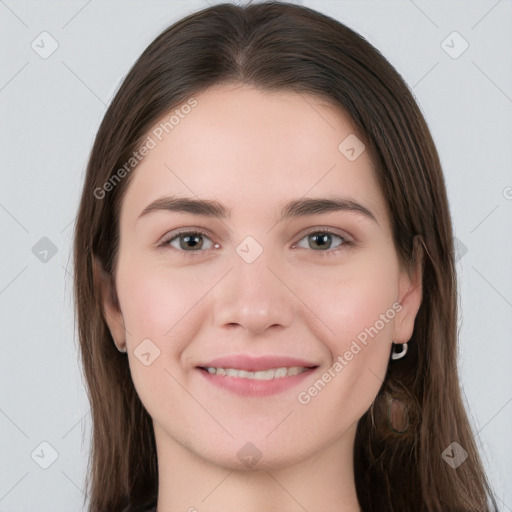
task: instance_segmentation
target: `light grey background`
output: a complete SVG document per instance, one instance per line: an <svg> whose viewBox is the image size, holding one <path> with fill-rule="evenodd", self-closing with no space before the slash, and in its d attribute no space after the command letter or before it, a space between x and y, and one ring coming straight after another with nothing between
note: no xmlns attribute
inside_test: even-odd
<svg viewBox="0 0 512 512"><path fill-rule="evenodd" d="M0 269L1 341L0 429L1 435L0 512L81 511L91 422L78 359L72 307L72 264L70 255L73 225L89 150L105 109L118 85L143 49L170 23L215 1L38 1L0 0L0 48L1 168L0 211L2 262ZM460 366L463 388L478 442L502 511L512 510L512 371L512 236L512 1L343 1L297 1L334 17L362 34L386 56L411 86L430 126L443 163L460 258L458 262L461 312ZM32 41L40 53L51 49L52 39L39 35L45 30L59 44L55 52L45 59L31 47ZM464 40L470 45L464 53L453 59L465 46Z"/></svg>

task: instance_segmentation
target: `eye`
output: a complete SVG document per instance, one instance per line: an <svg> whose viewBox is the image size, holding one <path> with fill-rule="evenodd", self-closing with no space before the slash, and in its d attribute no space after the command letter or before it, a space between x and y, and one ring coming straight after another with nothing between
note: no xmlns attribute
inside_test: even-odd
<svg viewBox="0 0 512 512"><path fill-rule="evenodd" d="M330 252L328 253L336 252L340 247L352 245L352 243L344 237L328 229L317 229L308 233L301 239L297 245L298 247L314 249L321 249L314 252ZM309 238L310 240L306 247L300 245L300 242ZM333 239L338 239L339 241L333 248Z"/></svg>
<svg viewBox="0 0 512 512"><path fill-rule="evenodd" d="M206 250L219 247L219 244L214 244L210 237L203 231L199 229L177 232L175 231L168 234L159 245L162 246L170 246L179 251L184 252L202 252L201 249ZM340 247L353 245L353 243L346 238L328 229L319 229L317 228L304 236L295 246L308 249L317 249L313 252L320 252L330 254L338 251ZM301 245L301 241L311 238L307 246ZM340 240L333 246L333 239Z"/></svg>
<svg viewBox="0 0 512 512"><path fill-rule="evenodd" d="M163 246L169 245L180 251L191 252L201 252L201 249L211 249L214 245L211 239L207 235L206 233L200 230L191 231L173 232L166 236L160 245ZM210 243L205 244L204 241L205 237Z"/></svg>

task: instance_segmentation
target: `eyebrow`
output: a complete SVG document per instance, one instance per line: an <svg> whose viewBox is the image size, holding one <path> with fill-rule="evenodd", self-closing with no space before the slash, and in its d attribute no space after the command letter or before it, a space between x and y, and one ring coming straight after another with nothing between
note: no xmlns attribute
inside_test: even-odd
<svg viewBox="0 0 512 512"><path fill-rule="evenodd" d="M354 213L372 220L378 224L376 217L368 208L350 199L337 196L332 196L327 198L303 198L290 201L283 206L279 222L285 219L294 218L311 215L317 215L330 212L339 211L346 211ZM196 199L187 197L170 196L157 199L148 205L140 214L139 218L156 211L170 211L183 212L201 216L224 219L230 216L231 210L226 207L221 203L215 200Z"/></svg>

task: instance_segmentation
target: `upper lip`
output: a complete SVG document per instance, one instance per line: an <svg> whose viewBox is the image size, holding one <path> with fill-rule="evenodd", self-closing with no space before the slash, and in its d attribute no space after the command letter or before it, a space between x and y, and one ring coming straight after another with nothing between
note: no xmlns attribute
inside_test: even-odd
<svg viewBox="0 0 512 512"><path fill-rule="evenodd" d="M301 359L283 356L272 356L270 355L255 357L244 355L231 355L213 359L207 362L196 365L201 368L215 367L213 368L230 368L248 371L259 371L273 368L292 367L297 367L314 368L319 366L311 362Z"/></svg>

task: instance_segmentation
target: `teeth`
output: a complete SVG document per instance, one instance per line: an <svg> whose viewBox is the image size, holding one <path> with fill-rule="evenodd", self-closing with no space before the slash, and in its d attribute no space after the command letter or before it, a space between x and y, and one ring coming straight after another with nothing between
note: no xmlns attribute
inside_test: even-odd
<svg viewBox="0 0 512 512"><path fill-rule="evenodd" d="M259 380L270 380L284 377L297 375L308 370L308 368L302 367L289 367L291 368L284 367L259 371L252 371L240 370L232 368L222 368L206 367L207 371L211 374L215 374L221 376L225 376Z"/></svg>

